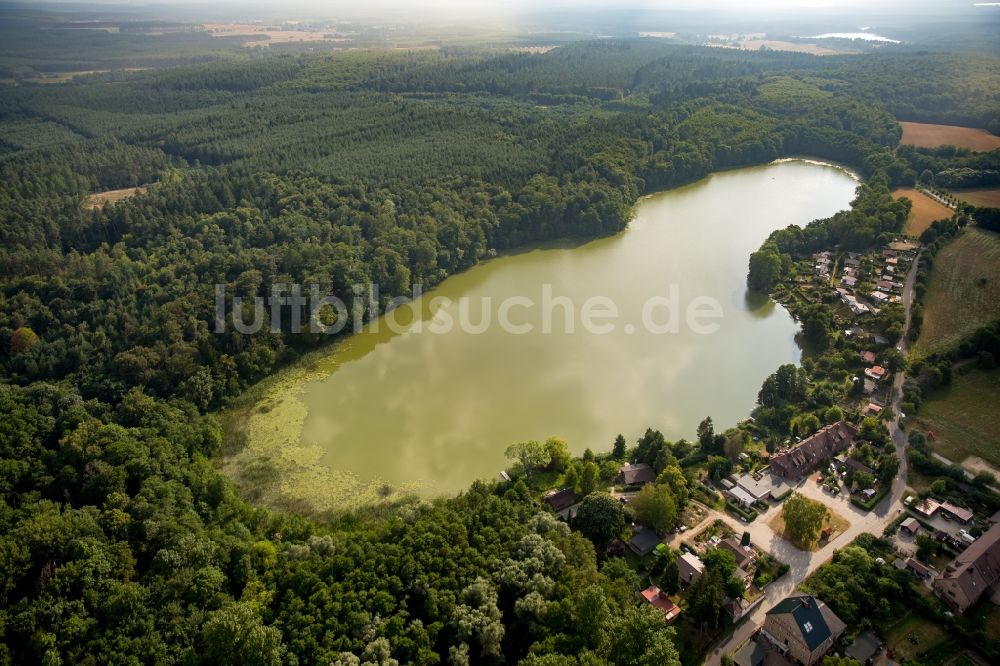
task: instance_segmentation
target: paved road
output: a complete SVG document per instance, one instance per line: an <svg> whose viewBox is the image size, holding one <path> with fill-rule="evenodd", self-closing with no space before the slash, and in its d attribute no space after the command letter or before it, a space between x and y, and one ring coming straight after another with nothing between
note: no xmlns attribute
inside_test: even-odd
<svg viewBox="0 0 1000 666"><path fill-rule="evenodd" d="M898 425L905 373L899 372L894 376L891 403L894 417L888 425L901 464L891 491L872 512L865 512L853 505L845 495L832 496L822 490L810 477L795 489L811 499L819 499L850 522L850 527L816 552L804 552L776 534L765 524L781 507L775 505L748 526L726 515L720 516L738 531L749 530L753 543L789 565L789 573L766 588L766 599L708 654L705 663L711 666L720 666L722 654L733 653L762 625L768 610L795 590L799 584L832 556L834 551L847 545L862 533L880 534L902 510L899 505L906 484L907 464L905 453L906 435ZM907 275L902 297L905 310L903 333L897 347L905 353L908 346L907 335L910 326L918 253Z"/></svg>

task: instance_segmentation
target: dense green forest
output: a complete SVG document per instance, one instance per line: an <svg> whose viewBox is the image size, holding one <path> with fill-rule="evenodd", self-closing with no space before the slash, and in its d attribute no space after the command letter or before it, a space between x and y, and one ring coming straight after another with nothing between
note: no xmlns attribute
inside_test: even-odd
<svg viewBox="0 0 1000 666"><path fill-rule="evenodd" d="M0 339L0 403L0 533L0 663L389 663L678 664L672 633L653 610L637 607L628 584L599 566L604 552L538 507L523 484L476 484L460 497L316 520L273 513L247 504L210 463L222 440L213 412L279 366L328 341L317 334L213 334L215 283L240 296L265 296L275 283L316 283L344 295L356 283L377 282L385 299L407 292L414 281L430 286L498 251L556 237L606 235L622 230L639 195L699 179L715 169L767 162L781 155L806 154L846 163L868 178L852 211L810 227L779 232L759 264L781 270L783 257L828 244L865 245L903 224L887 187L912 183L920 171L970 170L987 180L997 157L927 151L894 152L901 134L896 118L996 123L1000 71L995 60L922 54L829 58L671 46L652 39L575 43L540 55L447 50L242 58L159 70L98 75L55 86L23 85L0 87ZM149 183L149 191L111 206L85 206L89 193Z"/></svg>

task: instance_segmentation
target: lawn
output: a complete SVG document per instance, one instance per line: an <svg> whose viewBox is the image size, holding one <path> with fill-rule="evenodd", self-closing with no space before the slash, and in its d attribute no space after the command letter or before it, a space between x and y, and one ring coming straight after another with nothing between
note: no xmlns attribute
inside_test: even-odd
<svg viewBox="0 0 1000 666"><path fill-rule="evenodd" d="M971 227L942 249L936 257L924 301L924 319L916 348L917 354L928 354L955 346L981 326L1000 317L1000 235Z"/></svg>
<svg viewBox="0 0 1000 666"><path fill-rule="evenodd" d="M736 532L726 523L722 519L717 519L694 537L694 541L699 544L708 541L711 537L716 536L720 539L724 539L736 536Z"/></svg>
<svg viewBox="0 0 1000 666"><path fill-rule="evenodd" d="M905 232L910 235L919 237L934 221L951 218L955 213L952 209L914 188L899 188L893 191L893 199L908 198L912 203L912 207L906 223Z"/></svg>
<svg viewBox="0 0 1000 666"><path fill-rule="evenodd" d="M995 411L995 406L1000 403L1000 367L987 371L974 369L964 373L955 372L951 386L935 392L922 404L920 415L910 419L911 424L924 431L934 433L933 447L934 451L955 462L961 462L970 456L979 457L996 468L1000 468L1000 418Z"/></svg>
<svg viewBox="0 0 1000 666"><path fill-rule="evenodd" d="M960 200L977 206L986 207L1000 207L1000 188L977 188L971 189L953 191L953 194Z"/></svg>
<svg viewBox="0 0 1000 666"><path fill-rule="evenodd" d="M905 144L931 148L943 145L951 145L961 148L967 148L974 151L987 152L1000 147L1000 137L981 129L957 126L907 122L899 122L903 130L901 143Z"/></svg>
<svg viewBox="0 0 1000 666"><path fill-rule="evenodd" d="M948 635L944 628L929 620L911 613L886 632L886 646L894 661L899 662L903 660L916 660L919 655L947 640Z"/></svg>

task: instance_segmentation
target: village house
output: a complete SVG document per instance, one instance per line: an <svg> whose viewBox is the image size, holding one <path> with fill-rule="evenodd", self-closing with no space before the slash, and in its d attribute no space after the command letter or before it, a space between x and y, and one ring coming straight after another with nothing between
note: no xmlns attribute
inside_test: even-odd
<svg viewBox="0 0 1000 666"><path fill-rule="evenodd" d="M551 507L557 513L575 504L576 500L575 492L570 488L566 488L556 491L555 489L544 496L543 501Z"/></svg>
<svg viewBox="0 0 1000 666"><path fill-rule="evenodd" d="M857 278L849 275L846 275L842 277L841 283L846 286L851 288L855 287L857 282Z"/></svg>
<svg viewBox="0 0 1000 666"><path fill-rule="evenodd" d="M886 280L879 280L876 285L877 290L883 292L888 292L892 291L893 287L893 282Z"/></svg>
<svg viewBox="0 0 1000 666"><path fill-rule="evenodd" d="M663 613L665 621L670 622L681 614L681 609L667 597L668 596L657 587L652 585L638 593L640 597L650 604L654 608Z"/></svg>
<svg viewBox="0 0 1000 666"><path fill-rule="evenodd" d="M685 585L692 585L699 579L704 572L705 565L701 559L696 555L692 553L685 553L678 557L676 562L678 569L680 582Z"/></svg>
<svg viewBox="0 0 1000 666"><path fill-rule="evenodd" d="M790 596L780 602L767 612L761 634L788 658L806 666L821 663L823 658L832 648L836 640L846 630L846 625L826 604L812 596L803 594Z"/></svg>
<svg viewBox="0 0 1000 666"><path fill-rule="evenodd" d="M881 291L875 291L870 294L872 299L878 302L882 303L886 303L889 299L889 295Z"/></svg>
<svg viewBox="0 0 1000 666"><path fill-rule="evenodd" d="M954 520L963 524L969 524L974 517L974 513L970 510L956 505L950 502L946 501L941 503L940 509L948 514L949 517Z"/></svg>
<svg viewBox="0 0 1000 666"><path fill-rule="evenodd" d="M903 521L900 525L900 529L906 532L911 535L916 535L919 530L920 526L919 521L912 517L908 517L907 519Z"/></svg>
<svg viewBox="0 0 1000 666"><path fill-rule="evenodd" d="M878 417L882 410L882 406L870 401L863 412L863 416Z"/></svg>
<svg viewBox="0 0 1000 666"><path fill-rule="evenodd" d="M791 487L782 479L770 473L765 472L754 474L732 475L727 478L746 494L753 498L755 502L770 499L777 501L781 499L791 492Z"/></svg>
<svg viewBox="0 0 1000 666"><path fill-rule="evenodd" d="M756 552L752 546L742 546L740 540L732 537L719 541L717 548L733 553L738 569L749 572L753 567L754 562L756 558Z"/></svg>
<svg viewBox="0 0 1000 666"><path fill-rule="evenodd" d="M656 476L654 471L648 464L642 463L635 464L625 463L622 467L614 482L618 485L623 485L627 486L636 485L643 485L655 481Z"/></svg>
<svg viewBox="0 0 1000 666"><path fill-rule="evenodd" d="M865 375L869 378L875 381L880 381L884 377L886 373L886 369L880 366L876 365L869 368L865 369Z"/></svg>
<svg viewBox="0 0 1000 666"><path fill-rule="evenodd" d="M791 449L772 456L770 463L771 471L787 480L799 478L810 472L823 460L830 459L849 448L853 443L857 434L857 429L849 423L841 421L823 428Z"/></svg>
<svg viewBox="0 0 1000 666"><path fill-rule="evenodd" d="M871 351L864 351L861 355L862 361L869 365L873 365L877 362L877 357L875 353Z"/></svg>
<svg viewBox="0 0 1000 666"><path fill-rule="evenodd" d="M634 531L632 539L629 541L628 546L635 554L641 557L646 555L651 552L661 543L661 539L653 530L642 527L637 527Z"/></svg>
<svg viewBox="0 0 1000 666"><path fill-rule="evenodd" d="M984 595L989 595L992 602L1000 606L1000 545L1000 524L995 524L991 528L953 560L937 578L934 583L934 589L943 600L957 613L964 613Z"/></svg>
<svg viewBox="0 0 1000 666"><path fill-rule="evenodd" d="M932 570L925 565L914 558L910 557L905 561L906 568L910 571L917 577L921 579L926 579L932 577Z"/></svg>

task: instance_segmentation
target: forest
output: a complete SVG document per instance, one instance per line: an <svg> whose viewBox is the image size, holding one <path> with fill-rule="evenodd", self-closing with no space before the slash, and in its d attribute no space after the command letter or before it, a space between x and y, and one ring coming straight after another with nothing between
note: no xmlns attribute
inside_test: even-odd
<svg viewBox="0 0 1000 666"><path fill-rule="evenodd" d="M237 296L265 296L275 283L315 283L343 295L354 283L378 283L384 299L407 293L412 282L428 287L498 252L554 238L602 236L623 230L638 196L700 179L714 170L805 154L846 164L866 177L852 211L802 229L782 230L750 262L762 290L780 278L786 258L834 243L861 247L900 229L907 211L889 197L890 186L912 183L924 169L995 183L997 157L921 150L897 151L901 120L996 123L1000 68L994 59L933 54L873 54L855 58L681 47L648 39L572 43L544 54L448 50L228 57L165 69L85 76L64 84L0 86L0 339L0 400L4 417L0 422L0 663L371 663L679 664L673 633L603 562L595 543L540 509L523 483L477 483L458 497L317 518L276 513L247 503L211 463L223 439L215 413L260 379L330 340L320 335L265 330L253 336L213 333L215 283ZM113 205L85 206L92 193L142 184L150 189Z"/></svg>

